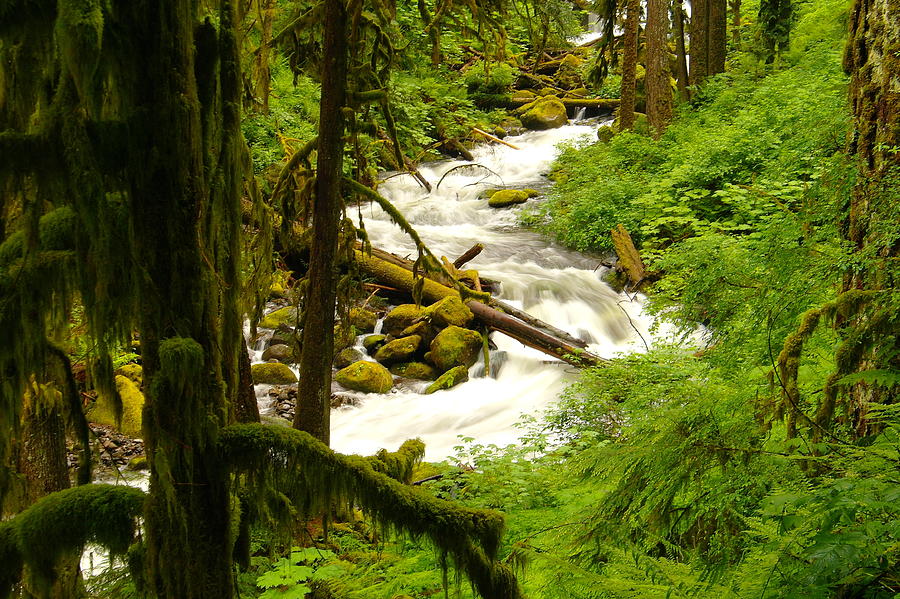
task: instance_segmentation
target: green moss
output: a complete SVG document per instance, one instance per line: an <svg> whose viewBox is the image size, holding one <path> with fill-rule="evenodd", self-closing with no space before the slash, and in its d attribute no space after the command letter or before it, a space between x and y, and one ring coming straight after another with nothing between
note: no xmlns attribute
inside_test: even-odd
<svg viewBox="0 0 900 599"><path fill-rule="evenodd" d="M297 383L298 381L297 377L287 365L279 363L265 363L261 364L253 364L251 367L251 377L254 384L270 384L283 385Z"/></svg>
<svg viewBox="0 0 900 599"><path fill-rule="evenodd" d="M122 366L115 370L115 374L123 376L133 382L138 388L141 386L143 377L142 366L138 364L130 363Z"/></svg>
<svg viewBox="0 0 900 599"><path fill-rule="evenodd" d="M359 334L374 332L377 321L377 317L374 312L361 308L354 308L350 310L349 315L350 324L354 327Z"/></svg>
<svg viewBox="0 0 900 599"><path fill-rule="evenodd" d="M334 360L334 365L339 369L344 368L356 362L364 359L365 355L360 351L353 347L347 348L340 351Z"/></svg>
<svg viewBox="0 0 900 599"><path fill-rule="evenodd" d="M124 435L132 437L142 437L142 415L144 403L144 396L135 382L122 375L116 375L115 380L116 391L121 399L121 419L117 418L115 400L110 394L101 393L93 407L87 415L90 421L115 427Z"/></svg>
<svg viewBox="0 0 900 599"><path fill-rule="evenodd" d="M413 335L393 340L385 344L377 350L374 357L377 361L388 365L407 361L417 353L422 343L421 337L417 335Z"/></svg>
<svg viewBox="0 0 900 599"><path fill-rule="evenodd" d="M425 446L421 439L411 439L404 442L396 452L389 452L384 449L379 450L370 460L375 471L380 472L404 484L410 484L415 467L420 463L425 454Z"/></svg>
<svg viewBox="0 0 900 599"><path fill-rule="evenodd" d="M430 317L432 322L439 327L455 326L464 327L471 323L474 318L474 316L470 309L465 305L459 297L453 296L448 296L426 308L426 312Z"/></svg>
<svg viewBox="0 0 900 599"><path fill-rule="evenodd" d="M274 311L266 315L258 324L259 328L276 329L281 325L287 325L292 327L296 324L297 316L296 310L292 306L287 306Z"/></svg>
<svg viewBox="0 0 900 599"><path fill-rule="evenodd" d="M423 380L433 380L438 376L438 372L431 365L420 362L408 362L391 365L390 372L398 376L414 379Z"/></svg>
<svg viewBox="0 0 900 599"><path fill-rule="evenodd" d="M444 372L456 366L461 365L468 367L474 364L482 347L482 336L478 332L454 326L450 326L439 333L431 345L430 352L426 355L426 359L437 367L440 371Z"/></svg>
<svg viewBox="0 0 900 599"><path fill-rule="evenodd" d="M491 197L488 203L490 207L499 208L526 202L529 197L528 193L526 191L516 190L502 190L494 193Z"/></svg>
<svg viewBox="0 0 900 599"><path fill-rule="evenodd" d="M129 470L136 471L149 470L149 464L147 458L144 456L140 456L130 459L126 467Z"/></svg>
<svg viewBox="0 0 900 599"><path fill-rule="evenodd" d="M48 590L55 577L54 569L59 559L72 552L77 552L87 543L95 543L108 548L113 555L122 555L127 551L134 537L136 519L142 511L145 495L141 490L126 486L89 484L50 494L40 500L8 522L0 533L0 553L10 554L8 526L12 528L16 546L36 588ZM4 575L10 571L4 559Z"/></svg>
<svg viewBox="0 0 900 599"><path fill-rule="evenodd" d="M383 344L387 335L378 334L374 335L369 335L363 339L363 347L370 353L371 353Z"/></svg>
<svg viewBox="0 0 900 599"><path fill-rule="evenodd" d="M381 364L365 361L359 361L335 373L335 380L346 388L367 393L387 393L393 387L393 379L389 371Z"/></svg>
<svg viewBox="0 0 900 599"><path fill-rule="evenodd" d="M565 106L556 96L548 95L535 102L533 106L521 114L520 118L523 125L527 128L535 130L541 130L557 128L567 124L568 120Z"/></svg>
<svg viewBox="0 0 900 599"><path fill-rule="evenodd" d="M423 394L431 394L437 391L450 388L468 380L468 367L462 365L452 368L443 374L433 383L426 388Z"/></svg>
<svg viewBox="0 0 900 599"><path fill-rule="evenodd" d="M396 307L385 316L382 327L382 333L389 335L398 335L405 329L426 316L425 309L414 304L403 304Z"/></svg>

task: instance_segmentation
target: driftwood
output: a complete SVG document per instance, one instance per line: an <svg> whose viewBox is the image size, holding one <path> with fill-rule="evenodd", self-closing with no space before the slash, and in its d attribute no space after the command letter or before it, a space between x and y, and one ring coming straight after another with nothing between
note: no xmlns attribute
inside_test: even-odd
<svg viewBox="0 0 900 599"><path fill-rule="evenodd" d="M413 270L413 261L404 258L378 248L372 247L371 254L380 259L400 267L410 272ZM493 279L478 277L477 283L473 282L473 287L478 291L482 291L493 292L499 289L500 283ZM452 285L451 281L447 281L440 273L419 273L425 275L429 279L433 280L443 285ZM461 271L460 274L465 278L471 271ZM362 250L362 244L357 242L356 249Z"/></svg>
<svg viewBox="0 0 900 599"><path fill-rule="evenodd" d="M478 128L473 127L473 131L483 136L487 139L514 149L519 150L520 148L515 145L505 141Z"/></svg>
<svg viewBox="0 0 900 599"><path fill-rule="evenodd" d="M635 291L646 278L646 270L639 253L634 244L630 235L623 225L619 224L617 227L611 230L612 239L615 251L618 257L619 265L627 275Z"/></svg>
<svg viewBox="0 0 900 599"><path fill-rule="evenodd" d="M461 255L453 262L453 266L458 269L476 257L483 251L484 247L482 243L477 243Z"/></svg>
<svg viewBox="0 0 900 599"><path fill-rule="evenodd" d="M602 365L606 360L562 339L495 308L474 300L470 300L465 303L480 322L489 328L505 334L528 346L539 350L558 359L579 367ZM355 253L359 269L384 284L411 292L415 283L412 272L395 263L384 260L357 250ZM422 298L429 302L434 302L449 296L459 296L457 291L430 279L424 279L422 290Z"/></svg>

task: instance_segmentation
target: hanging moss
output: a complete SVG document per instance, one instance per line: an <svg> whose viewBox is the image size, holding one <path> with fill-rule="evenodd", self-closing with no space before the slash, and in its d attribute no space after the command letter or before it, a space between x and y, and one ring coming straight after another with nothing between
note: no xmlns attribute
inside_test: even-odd
<svg viewBox="0 0 900 599"><path fill-rule="evenodd" d="M59 559L72 552L78 552L87 543L95 543L108 548L113 555L120 555L126 552L134 537L136 519L143 509L145 495L143 491L131 487L95 484L76 487L48 495L12 519L0 525L0 581L4 584L2 592L9 593L8 583L17 581L23 564L27 567L31 585L38 589L49 589L55 578L55 567Z"/></svg>
<svg viewBox="0 0 900 599"><path fill-rule="evenodd" d="M369 458L337 454L307 433L280 427L248 424L225 427L220 437L221 457L235 472L246 476L246 486L264 494L266 489L282 492L301 514L325 513L335 503L360 506L369 513L384 532L394 531L407 534L414 538L427 538L445 557L449 556L472 581L481 596L487 599L517 599L521 594L509 569L495 562L503 529L503 518L498 512L466 508L434 497L421 489L405 485L376 470ZM400 450L404 455L390 461L405 461L419 452L419 445L413 442Z"/></svg>
<svg viewBox="0 0 900 599"><path fill-rule="evenodd" d="M370 460L374 469L404 484L411 484L414 468L420 463L425 454L425 446L421 439L411 439L404 442L396 452L389 452L384 449L379 450Z"/></svg>

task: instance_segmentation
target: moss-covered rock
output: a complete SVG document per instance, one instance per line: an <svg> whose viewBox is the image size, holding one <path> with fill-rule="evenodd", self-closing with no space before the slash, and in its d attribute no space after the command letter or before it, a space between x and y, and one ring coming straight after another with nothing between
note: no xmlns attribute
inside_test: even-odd
<svg viewBox="0 0 900 599"><path fill-rule="evenodd" d="M502 190L494 193L491 197L488 203L490 207L499 208L505 207L526 202L529 198L528 193L521 190Z"/></svg>
<svg viewBox="0 0 900 599"><path fill-rule="evenodd" d="M602 143L609 143L612 139L615 136L616 132L614 128L610 126L600 126L597 130L597 134L598 140Z"/></svg>
<svg viewBox="0 0 900 599"><path fill-rule="evenodd" d="M585 98L591 94L588 89L584 87L578 87L571 90L566 93L566 97L577 98Z"/></svg>
<svg viewBox="0 0 900 599"><path fill-rule="evenodd" d="M538 96L543 97L555 96L556 92L557 93L555 89L551 87L543 87L538 92Z"/></svg>
<svg viewBox="0 0 900 599"><path fill-rule="evenodd" d="M393 387L393 379L389 371L381 364L365 361L359 361L338 371L335 375L335 380L346 388L367 393L387 393Z"/></svg>
<svg viewBox="0 0 900 599"><path fill-rule="evenodd" d="M432 323L441 328L452 326L464 327L471 323L474 318L474 316L470 309L463 303L460 297L456 296L448 296L432 304L426 309L426 313L430 316Z"/></svg>
<svg viewBox="0 0 900 599"><path fill-rule="evenodd" d="M283 363L265 363L263 364L253 364L251 367L251 377L254 384L276 384L281 385L297 383L298 379L291 369Z"/></svg>
<svg viewBox="0 0 900 599"><path fill-rule="evenodd" d="M522 114L520 118L524 126L529 129L536 130L543 130L561 127L568 122L566 109L562 102L555 96L547 96L534 103L532 107Z"/></svg>
<svg viewBox="0 0 900 599"><path fill-rule="evenodd" d="M127 464L126 469L133 471L140 471L149 469L149 464L146 456L138 456L131 459Z"/></svg>
<svg viewBox="0 0 900 599"><path fill-rule="evenodd" d="M294 352L290 346L286 344L275 344L270 346L262 353L262 359L265 361L276 360L283 363L295 363L297 360Z"/></svg>
<svg viewBox="0 0 900 599"><path fill-rule="evenodd" d="M413 335L418 335L422 340L420 347L425 348L429 347L438 332L437 328L429 322L422 320L408 327L401 332L400 337L405 337Z"/></svg>
<svg viewBox="0 0 900 599"><path fill-rule="evenodd" d="M474 364L482 348L483 340L481 334L475 331L455 326L449 326L438 334L431 344L430 349L425 358L443 373L456 366L461 365L468 367Z"/></svg>
<svg viewBox="0 0 900 599"><path fill-rule="evenodd" d="M431 394L437 391L450 388L458 384L468 380L468 367L461 365L452 368L443 374L425 389L424 394Z"/></svg>
<svg viewBox="0 0 900 599"><path fill-rule="evenodd" d="M380 334L372 334L374 335L369 335L364 338L362 343L367 352L371 354L384 344L386 340L386 335Z"/></svg>
<svg viewBox="0 0 900 599"><path fill-rule="evenodd" d="M339 322L335 324L333 331L333 337L334 343L333 350L333 354L336 355L345 348L353 346L355 342L356 334L356 330L352 325Z"/></svg>
<svg viewBox="0 0 900 599"><path fill-rule="evenodd" d="M382 327L382 332L387 335L391 335L398 336L406 328L425 317L425 313L423 308L414 304L403 304L396 307L386 315Z"/></svg>
<svg viewBox="0 0 900 599"><path fill-rule="evenodd" d="M421 346L422 337L416 335L412 335L406 337L395 339L386 343L375 353L374 357L377 361L387 365L408 361L414 356Z"/></svg>
<svg viewBox="0 0 900 599"><path fill-rule="evenodd" d="M349 313L349 318L350 324L356 329L357 334L372 333L375 329L377 321L377 315L372 311L362 308L352 308Z"/></svg>
<svg viewBox="0 0 900 599"><path fill-rule="evenodd" d="M354 347L344 349L338 353L334 360L334 364L336 368L341 369L365 358L364 354L359 350Z"/></svg>
<svg viewBox="0 0 900 599"><path fill-rule="evenodd" d="M137 387L140 388L142 384L142 366L134 363L128 363L116 369L115 374L123 376L134 382Z"/></svg>
<svg viewBox="0 0 900 599"><path fill-rule="evenodd" d="M120 424L116 422L114 398L102 395L98 398L93 407L87 415L88 420L95 423L109 425L117 428L122 434L132 437L142 437L142 413L144 402L144 396L137 385L131 380L122 375L116 375L115 380L116 389L122 401L122 418Z"/></svg>
<svg viewBox="0 0 900 599"><path fill-rule="evenodd" d="M395 364L390 367L390 372L396 375L407 378L422 380L434 380L439 374L432 365L421 362L407 362Z"/></svg>
<svg viewBox="0 0 900 599"><path fill-rule="evenodd" d="M530 90L513 90L511 97L513 101L531 101L535 99L537 95L534 91Z"/></svg>
<svg viewBox="0 0 900 599"><path fill-rule="evenodd" d="M292 328L296 322L297 316L296 310L292 306L287 306L266 314L259 324L259 328L274 329L278 329L280 325L286 325Z"/></svg>

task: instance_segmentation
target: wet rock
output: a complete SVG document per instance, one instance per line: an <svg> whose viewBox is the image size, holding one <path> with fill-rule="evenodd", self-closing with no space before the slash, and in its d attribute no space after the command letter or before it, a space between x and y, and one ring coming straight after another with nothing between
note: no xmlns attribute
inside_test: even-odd
<svg viewBox="0 0 900 599"><path fill-rule="evenodd" d="M425 356L426 360L436 366L441 372L445 372L458 365L471 366L476 362L483 343L482 335L475 331L451 325L439 333L431 344L430 350Z"/></svg>
<svg viewBox="0 0 900 599"><path fill-rule="evenodd" d="M387 368L377 363L365 361L360 361L338 371L335 375L335 380L346 388L367 393L387 393L393 387L393 379Z"/></svg>
<svg viewBox="0 0 900 599"><path fill-rule="evenodd" d="M268 347L262 354L262 360L269 362L273 360L283 363L294 363L297 361L294 353L290 346L286 344L276 344Z"/></svg>
<svg viewBox="0 0 900 599"><path fill-rule="evenodd" d="M399 336L404 329L417 322L425 317L425 313L423 308L414 304L401 304L389 312L385 317L382 327L382 332L387 335Z"/></svg>
<svg viewBox="0 0 900 599"><path fill-rule="evenodd" d="M421 321L408 327L401 332L400 337L405 337L413 335L419 336L422 340L421 347L428 347L438 332L439 330L426 321Z"/></svg>
<svg viewBox="0 0 900 599"><path fill-rule="evenodd" d="M93 457L93 461L98 471L103 472L128 465L128 469L135 469L143 463L146 468L146 461L144 457L144 445L141 439L121 434L108 425L90 424L91 434L91 446ZM67 464L69 468L76 468L79 462L80 451L76 452L74 445L68 445L67 450ZM132 461L135 467L131 467Z"/></svg>
<svg viewBox="0 0 900 599"><path fill-rule="evenodd" d="M354 347L343 349L335 358L334 362L335 368L342 369L356 362L364 359L365 355L359 350Z"/></svg>
<svg viewBox="0 0 900 599"><path fill-rule="evenodd" d="M291 306L287 306L266 314L259 324L259 328L274 329L279 329L279 325L286 325L293 327L296 322L297 316L296 310Z"/></svg>
<svg viewBox="0 0 900 599"><path fill-rule="evenodd" d="M384 344L386 340L386 335L379 334L375 334L366 336L363 341L363 347L371 354Z"/></svg>
<svg viewBox="0 0 900 599"><path fill-rule="evenodd" d="M427 308L426 312L431 318L432 323L441 328L452 326L464 327L471 323L474 318L474 316L470 309L466 306L458 296L448 296L436 302Z"/></svg>
<svg viewBox="0 0 900 599"><path fill-rule="evenodd" d="M410 335L410 336L397 339L388 342L378 349L374 356L377 361L387 365L409 361L412 356L414 356L422 344L422 338L417 335Z"/></svg>
<svg viewBox="0 0 900 599"><path fill-rule="evenodd" d="M349 319L350 323L356 330L357 334L370 333L374 331L377 321L377 317L375 313L369 310L362 308L352 308L349 313Z"/></svg>
<svg viewBox="0 0 900 599"><path fill-rule="evenodd" d="M423 394L431 394L437 391L450 388L468 380L468 367L461 365L450 369L439 377L439 378L426 388Z"/></svg>
<svg viewBox="0 0 900 599"><path fill-rule="evenodd" d="M390 372L401 377L420 380L435 380L438 375L437 370L431 365L421 362L407 362L395 364L390 367Z"/></svg>
<svg viewBox="0 0 900 599"><path fill-rule="evenodd" d="M253 364L251 367L251 376L254 384L289 384L297 382L297 377L287 365L277 363Z"/></svg>
<svg viewBox="0 0 900 599"><path fill-rule="evenodd" d="M556 96L548 95L536 101L520 117L521 122L526 128L534 130L543 130L557 128L567 124L568 120L565 106Z"/></svg>

